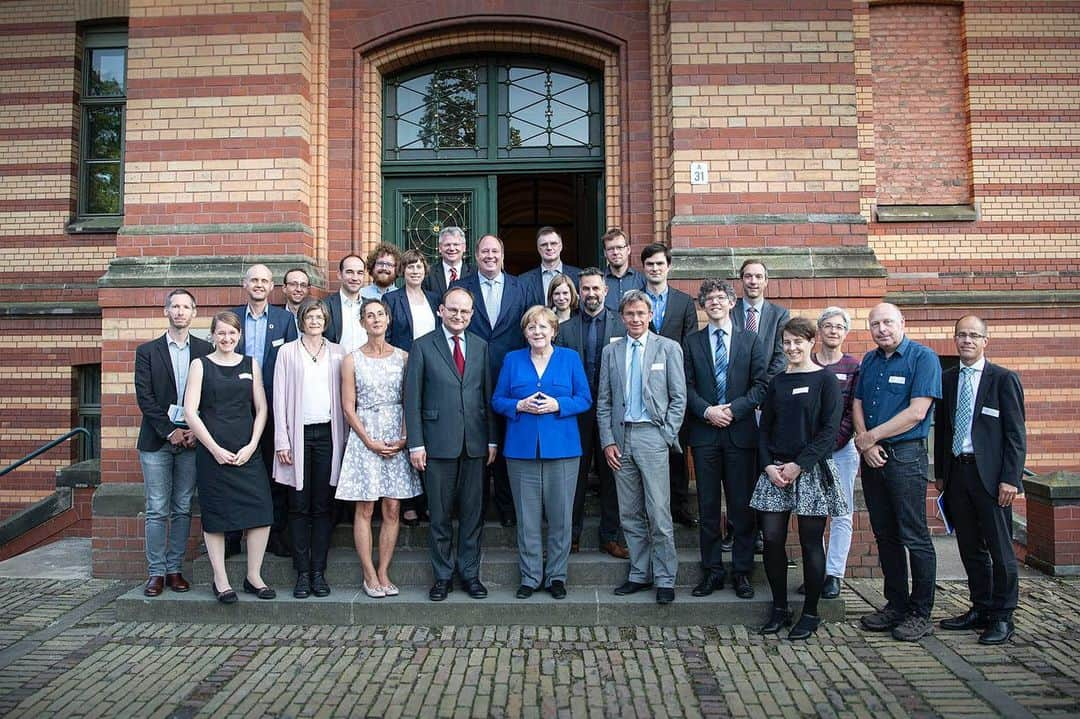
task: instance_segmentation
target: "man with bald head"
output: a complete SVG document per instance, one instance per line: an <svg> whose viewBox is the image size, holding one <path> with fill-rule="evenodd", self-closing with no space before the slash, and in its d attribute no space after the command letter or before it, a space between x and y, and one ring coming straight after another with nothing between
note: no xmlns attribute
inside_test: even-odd
<svg viewBox="0 0 1080 719"><path fill-rule="evenodd" d="M273 377L278 350L284 343L297 339L298 333L293 315L286 310L269 304L269 299L274 286L271 270L264 264L255 264L246 271L241 283L248 303L232 309L242 322L241 337L237 347L238 352L252 357L261 369L269 412L260 443L261 453L267 468L267 477L271 479L274 453L273 408ZM274 518L267 550L278 556L291 556L287 532L287 489L270 479L274 504ZM239 551L240 538L231 532L226 535L226 554L230 555Z"/></svg>
<svg viewBox="0 0 1080 719"><path fill-rule="evenodd" d="M861 457L863 491L884 577L885 607L861 618L861 626L868 631L890 631L897 640L916 642L934 630L929 618L933 607L936 573L936 557L926 521L926 500L929 477L926 441L930 429L932 404L942 396L940 361L933 351L905 336L905 322L899 308L884 302L872 308L867 324L877 348L864 356L854 394L853 415L856 447ZM909 561L912 582L908 590Z"/></svg>

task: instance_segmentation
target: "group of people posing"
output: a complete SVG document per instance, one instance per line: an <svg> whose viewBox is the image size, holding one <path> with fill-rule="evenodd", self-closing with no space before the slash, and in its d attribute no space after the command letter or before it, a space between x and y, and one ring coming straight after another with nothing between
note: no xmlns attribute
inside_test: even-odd
<svg viewBox="0 0 1080 719"><path fill-rule="evenodd" d="M955 340L962 367L944 373L934 351L906 337L903 314L890 303L874 306L867 323L876 347L860 361L842 351L852 320L842 307L828 307L814 319L796 317L764 297L769 275L763 261L747 260L738 271L742 297L725 280L705 279L695 299L667 284L672 252L657 242L641 249L642 273L629 267L629 240L618 228L603 235L607 270L562 264L562 238L549 226L536 234L541 266L516 277L503 271L503 243L494 234L480 237L470 266L463 231L449 226L439 236L440 261L430 269L422 253L381 243L365 259L351 254L339 261L340 290L324 300L308 298L308 275L298 268L285 274L285 308L268 305L274 279L266 266L251 266L243 279L248 304L212 317L210 344L188 333L197 308L191 292L174 289L164 303L169 330L136 350L136 393L143 417L138 446L146 484L147 596L190 588L181 571L196 484L215 597L224 604L237 602L224 562L246 533L245 591L265 600L276 596L259 575L265 550L291 555L297 574L294 597L327 596L326 564L337 499L355 504L352 529L368 597L398 595L389 572L400 524L428 520L433 602L444 600L457 584L473 599L488 596L480 577L483 517L491 500L504 527L516 527L522 600L543 588L556 600L567 596L568 559L582 541L584 498L591 473L599 478L601 550L630 561L626 581L613 591L622 596L654 588L658 604L674 602L677 561L673 524L699 525L702 578L691 594L703 598L730 585L739 598L752 598L755 539L759 531L773 608L761 631L804 640L818 629L818 598L839 596L850 544L855 478L859 470L885 580L886 606L861 620L863 628L914 642L930 632L936 561L924 513L929 474L926 441L937 400L935 469L971 584L972 610L940 624L946 629L979 629L986 644L1008 640L1018 587L1009 508L1020 486L1025 450L1022 390L1015 374L985 361L987 323L971 314L956 322ZM791 514L796 514L805 595L798 623L788 608L786 539ZM687 505L688 448L697 487L697 517ZM699 330L696 303L708 320ZM378 502L382 522L371 524Z"/></svg>

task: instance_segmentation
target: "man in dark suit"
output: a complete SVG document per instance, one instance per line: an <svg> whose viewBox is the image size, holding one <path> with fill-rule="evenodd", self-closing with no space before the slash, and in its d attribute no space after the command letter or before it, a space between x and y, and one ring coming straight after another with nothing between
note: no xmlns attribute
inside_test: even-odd
<svg viewBox="0 0 1080 719"><path fill-rule="evenodd" d="M474 297L475 307L467 330L488 342L489 369L492 377L496 377L507 352L526 346L520 322L528 305L527 291L517 278L503 271L504 250L502 241L494 235L484 235L477 244L476 253L478 272L457 281L452 285L466 290ZM485 479L485 506L492 495L503 527L517 526L514 507L504 458L500 455L491 466L491 480L494 486L493 494L489 495ZM504 422L496 417L497 436L503 436Z"/></svg>
<svg viewBox="0 0 1080 719"><path fill-rule="evenodd" d="M736 301L731 317L734 323L741 329L749 330L760 337L764 349L769 355L768 375L769 379L786 368L787 361L782 349L782 328L790 318L788 310L765 299L764 293L768 283L768 271L763 262L757 259L748 259L742 263L739 271L742 290L742 297Z"/></svg>
<svg viewBox="0 0 1080 719"><path fill-rule="evenodd" d="M190 529L192 496L195 490L195 437L184 421L182 404L190 362L213 352L210 343L189 334L189 326L197 313L195 299L186 289L175 289L166 297L164 313L170 323L167 332L160 337L137 347L135 358L135 379L136 397L142 416L137 446L145 484L145 537L148 577L144 590L145 596L159 596L165 586L176 592L185 592L191 587L182 574L182 565Z"/></svg>
<svg viewBox="0 0 1080 719"><path fill-rule="evenodd" d="M528 305L548 305L547 296L549 285L557 274L566 274L577 288L579 281L580 269L562 262L561 255L563 244L561 237L553 227L546 226L538 229L536 242L542 265L522 273L518 278L525 288L529 298Z"/></svg>
<svg viewBox="0 0 1080 719"><path fill-rule="evenodd" d="M449 226L442 229L439 234L438 249L441 261L436 263L430 270L425 277L422 284L423 289L434 293L441 298L446 289L454 282L474 272L474 267L466 260L466 239L463 231L460 227Z"/></svg>
<svg viewBox="0 0 1080 719"><path fill-rule="evenodd" d="M589 267L580 273L580 290L581 312L559 326L555 344L573 349L579 353L584 367L592 396L597 396L601 360L603 348L627 334L619 315L605 306L607 287L600 269ZM601 550L615 557L625 559L629 557L629 551L619 543L619 508L613 473L604 458L600 444L594 403L593 407L578 416L579 433L582 446L582 451L573 510L571 551L577 551L583 526L583 510L589 472L594 465L599 479L600 499L599 545Z"/></svg>
<svg viewBox="0 0 1080 719"><path fill-rule="evenodd" d="M299 267L295 267L286 271L283 281L283 287L286 301L282 308L288 311L295 319L300 307L310 296L310 278L305 269Z"/></svg>
<svg viewBox="0 0 1080 719"><path fill-rule="evenodd" d="M326 297L326 303L330 316L326 324L325 339L340 344L349 352L366 343L366 333L359 322L359 312L362 302L361 291L364 285L365 273L365 264L362 258L354 254L348 254L339 260L339 274L340 288L338 292Z"/></svg>
<svg viewBox="0 0 1080 719"><path fill-rule="evenodd" d="M474 308L472 296L464 290L451 288L444 296L438 312L443 326L417 339L410 354L405 376L405 418L411 464L424 475L430 516L430 550L435 582L429 592L431 601L442 601L453 588L452 577L455 567L468 594L475 599L488 596L479 576L483 517L482 482L484 462L493 463L497 449L493 412L489 406L492 390L487 342L466 330ZM459 524L456 562L454 556L451 517L456 507Z"/></svg>
<svg viewBox="0 0 1080 719"><path fill-rule="evenodd" d="M726 493L728 522L733 526L734 543L732 559L733 585L739 598L752 598L754 594L749 578L754 564L754 513L749 504L758 473L756 455L759 435L754 410L764 397L767 387L767 358L759 337L738 327L731 319L730 313L735 301L734 287L717 279L706 279L701 285L697 300L708 316L708 326L688 336L684 350L687 391L686 435L692 449L696 471L700 526L700 544L703 578L691 593L695 596L706 596L723 587L726 575L722 557L721 497Z"/></svg>
<svg viewBox="0 0 1080 719"><path fill-rule="evenodd" d="M653 243L643 248L640 255L646 280L645 291L653 305L653 319L650 330L677 343L682 347L687 336L697 330L697 317L693 301L688 294L669 286L667 280L671 267L671 251L665 244ZM691 529L698 524L688 506L689 480L685 456L680 452L671 452L670 457L670 495L672 520Z"/></svg>
<svg viewBox="0 0 1080 719"><path fill-rule="evenodd" d="M960 616L942 620L938 625L947 630L981 629L980 644L1002 644L1015 632L1012 617L1018 601L1018 567L1012 543L1012 502L1021 489L1026 450L1024 392L1017 374L987 361L984 355L989 339L987 323L975 315L965 315L955 325L954 338L961 364L942 373L943 400L935 406L935 472L937 489L944 493L945 515L955 529L959 550L968 578L972 608Z"/></svg>
<svg viewBox="0 0 1080 719"><path fill-rule="evenodd" d="M260 366L269 410L266 425L260 440L260 448L270 482L274 506L274 521L266 549L277 556L291 556L287 532L287 488L273 481L274 438L273 419L273 379L278 350L284 343L298 339L296 321L287 310L270 305L268 301L274 285L271 271L266 265L256 264L249 268L243 278L242 285L247 296L247 303L231 310L240 318L242 329L237 351L253 358ZM226 533L227 553L235 553L239 548L239 536L234 533Z"/></svg>

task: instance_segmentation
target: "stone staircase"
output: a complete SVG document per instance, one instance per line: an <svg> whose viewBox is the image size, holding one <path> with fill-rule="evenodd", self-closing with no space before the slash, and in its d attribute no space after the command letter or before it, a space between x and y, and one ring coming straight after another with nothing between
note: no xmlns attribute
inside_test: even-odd
<svg viewBox="0 0 1080 719"><path fill-rule="evenodd" d="M729 586L707 598L693 598L689 591L700 579L697 531L675 526L679 562L675 603L657 606L653 590L617 598L611 591L627 578L628 563L597 550L597 520L587 515L580 552L570 556L566 599L557 601L541 590L525 601L513 597L519 583L515 531L488 520L484 530L481 578L490 592L486 599L474 600L457 586L446 601L434 604L426 596L433 579L427 549L427 526L402 527L390 574L402 593L395 598L371 599L362 592L360 563L353 549L351 525L340 525L334 531L326 576L333 592L326 598L293 599L291 592L296 577L290 559L266 555L262 576L279 593L276 600L262 601L240 592L240 603L227 606L214 601L210 591L211 569L205 554L194 561L192 590L182 595L167 591L153 600L142 596L141 585L120 597L118 617L130 621L355 625L360 624L452 625L490 625L499 624L589 626L662 625L666 626L760 624L767 618L772 598L758 557L753 579L756 594L752 600L737 599ZM843 600L822 600L819 611L827 622L844 619ZM245 555L227 559L228 574L238 592L244 576ZM793 591L801 582L801 567L789 567L789 602L797 614L802 597ZM378 522L372 527L377 546Z"/></svg>

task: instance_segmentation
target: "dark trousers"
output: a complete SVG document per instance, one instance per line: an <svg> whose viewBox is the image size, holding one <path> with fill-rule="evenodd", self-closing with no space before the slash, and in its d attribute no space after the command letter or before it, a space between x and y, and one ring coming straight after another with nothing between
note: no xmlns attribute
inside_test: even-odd
<svg viewBox="0 0 1080 719"><path fill-rule="evenodd" d="M669 471L670 507L673 514L687 509L689 493L689 473L687 467L687 458L685 454L672 450L669 454ZM684 432L680 432L679 437L680 445L685 448L687 444Z"/></svg>
<svg viewBox="0 0 1080 719"><path fill-rule="evenodd" d="M724 531L721 515L722 497L726 494L727 519L733 528L732 570L735 574L751 575L754 565L755 513L748 504L757 478L757 453L755 449L738 448L731 444L726 432L721 432L716 443L692 448L696 476L699 518L699 540L702 565L704 569L723 575L725 571L720 545Z"/></svg>
<svg viewBox="0 0 1080 719"><path fill-rule="evenodd" d="M998 505L996 495L991 495L983 484L974 463L962 463L953 458L945 493L945 501L948 518L955 530L960 554L967 575L972 604L977 609L995 620L1010 620L1018 602L1018 568L1011 537L1012 513L1009 507L1003 508Z"/></svg>
<svg viewBox="0 0 1080 719"><path fill-rule="evenodd" d="M483 485L483 506L485 514L490 502L493 501L500 519L515 516L514 502L507 471L506 460L502 453L502 440L505 436L505 419L500 416L496 416L496 425L499 448L495 461L489 466L484 466L482 470L484 476Z"/></svg>
<svg viewBox="0 0 1080 719"><path fill-rule="evenodd" d="M462 580L478 579L483 523L483 493L482 486L485 457L468 457L464 452L456 459L428 459L424 479L430 518L429 548L435 580L451 580L455 567ZM456 507L458 521L458 541L455 561L452 518Z"/></svg>
<svg viewBox="0 0 1080 719"><path fill-rule="evenodd" d="M879 560L884 576L884 594L889 608L904 614L916 614L929 619L933 607L936 575L936 556L926 521L926 502L929 464L924 440L911 440L886 446L887 461L884 467L875 469L862 462L862 485L872 528L878 548ZM908 587L908 569L910 559L911 591Z"/></svg>
<svg viewBox="0 0 1080 719"><path fill-rule="evenodd" d="M594 406L580 416L578 422L582 449L573 508L572 535L575 542L580 538L583 529L585 500L590 467L594 465L599 479L600 499L600 520L598 536L601 545L610 541L618 541L620 528L618 498L613 473L603 455L603 449L600 445Z"/></svg>
<svg viewBox="0 0 1080 719"><path fill-rule="evenodd" d="M335 488L330 485L333 453L330 422L304 426L304 446L303 487L299 490L288 488L289 528L291 536L294 567L298 573L326 572L327 557L333 525L330 509Z"/></svg>

